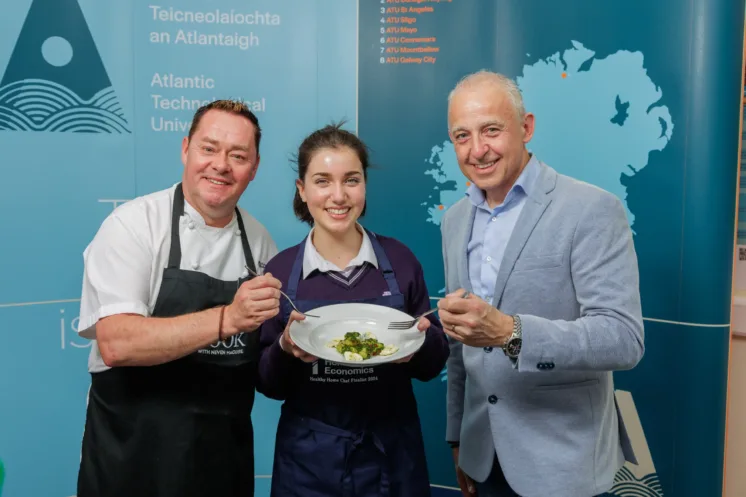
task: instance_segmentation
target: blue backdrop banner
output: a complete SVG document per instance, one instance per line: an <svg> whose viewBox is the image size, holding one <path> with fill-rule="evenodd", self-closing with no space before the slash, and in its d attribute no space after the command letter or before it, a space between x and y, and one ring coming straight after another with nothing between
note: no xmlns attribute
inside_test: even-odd
<svg viewBox="0 0 746 497"><path fill-rule="evenodd" d="M625 203L639 255L647 353L637 369L616 375L617 398L640 461L621 470L611 495L686 496L720 495L722 483L731 277L741 96L744 0L693 0L684 6L675 0L590 2L403 0L215 0L208 3L196 0L100 2L92 0L16 0L5 4L0 19L0 142L5 189L0 201L3 257L0 261L0 493L6 497L75 495L89 377L86 369L90 343L76 335L84 249L112 208L134 197L173 185L181 178L180 142L197 107L216 98L242 98L256 111L263 129L261 168L240 203L268 228L281 250L300 241L308 229L293 217L291 205L295 175L289 159L306 133L341 118L369 144L376 167L369 175L367 227L406 242L422 262L432 298L442 295L443 277L439 223L445 210L462 196L467 184L458 167L446 127L446 95L461 76L485 67L515 78L538 125L530 149L553 168L611 191ZM453 463L445 442L445 370L441 378L417 386L434 495L456 495ZM258 395L255 408L257 497L268 497L279 404Z"/></svg>

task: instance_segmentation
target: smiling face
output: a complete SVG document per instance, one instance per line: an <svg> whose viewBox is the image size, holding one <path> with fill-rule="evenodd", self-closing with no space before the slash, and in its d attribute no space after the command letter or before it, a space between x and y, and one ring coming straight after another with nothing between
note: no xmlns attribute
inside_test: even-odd
<svg viewBox="0 0 746 497"><path fill-rule="evenodd" d="M321 148L314 152L308 164L303 180L297 180L296 185L301 198L306 204L314 222L314 229L325 231L336 236L342 235L356 228L356 223L365 206L366 188L363 167L359 158L355 151L349 147L342 146L331 148Z"/></svg>
<svg viewBox="0 0 746 497"><path fill-rule="evenodd" d="M534 116L529 113L521 119L506 92L496 84L482 84L463 88L453 95L448 111L449 135L453 143L461 172L484 192L491 206L501 203L529 160L529 155L524 145L532 138L534 127Z"/></svg>
<svg viewBox="0 0 746 497"><path fill-rule="evenodd" d="M184 170L182 182L185 198L203 217L209 226L225 226L232 218L236 204L248 185L254 179L259 163L259 158L255 141L254 126L246 117L219 110L210 110L205 113L191 138L185 137L182 143L182 159Z"/></svg>

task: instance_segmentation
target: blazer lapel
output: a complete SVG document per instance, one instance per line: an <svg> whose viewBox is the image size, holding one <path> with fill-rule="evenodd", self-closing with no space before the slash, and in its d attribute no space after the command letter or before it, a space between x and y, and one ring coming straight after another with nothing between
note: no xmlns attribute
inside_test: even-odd
<svg viewBox="0 0 746 497"><path fill-rule="evenodd" d="M551 202L551 197L547 194L552 191L556 182L556 173L542 163L541 171L536 182L536 187L526 200L506 247L497 276L493 297L493 305L497 307L500 303L505 286L517 259L524 247L539 220Z"/></svg>
<svg viewBox="0 0 746 497"><path fill-rule="evenodd" d="M469 277L468 262L468 244L470 239L477 207L468 202L468 213L467 222L463 223L459 225L455 234L458 241L459 253L461 255L458 259L458 275L461 287L471 293L473 292Z"/></svg>

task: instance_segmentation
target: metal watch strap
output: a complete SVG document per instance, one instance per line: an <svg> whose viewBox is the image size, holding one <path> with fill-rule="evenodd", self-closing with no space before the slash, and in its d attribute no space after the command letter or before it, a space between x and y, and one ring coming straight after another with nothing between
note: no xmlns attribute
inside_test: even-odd
<svg viewBox="0 0 746 497"><path fill-rule="evenodd" d="M509 345L510 346L516 342L522 341L522 325L520 317L517 315L512 315L513 321L513 331L511 335L505 343L502 348L506 356L511 357L511 356L508 352ZM520 344L518 347L518 353L520 353Z"/></svg>

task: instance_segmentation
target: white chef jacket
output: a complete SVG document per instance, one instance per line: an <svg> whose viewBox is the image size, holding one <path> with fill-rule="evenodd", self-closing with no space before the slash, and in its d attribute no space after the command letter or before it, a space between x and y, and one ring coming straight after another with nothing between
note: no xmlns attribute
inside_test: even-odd
<svg viewBox="0 0 746 497"><path fill-rule="evenodd" d="M170 188L139 197L119 206L106 218L92 241L84 251L84 271L78 332L82 336L93 340L88 363L89 372L98 372L108 369L101 357L95 338L95 325L98 320L111 315L126 313L151 316L158 296L164 270L168 265L170 247L172 210L175 185ZM180 269L199 271L217 279L231 281L247 275L236 213L227 226L220 228L207 226L201 215L185 200L184 215L180 217L179 230L182 255ZM261 274L267 262L277 254L277 248L266 228L247 212L239 207L257 272Z"/></svg>

